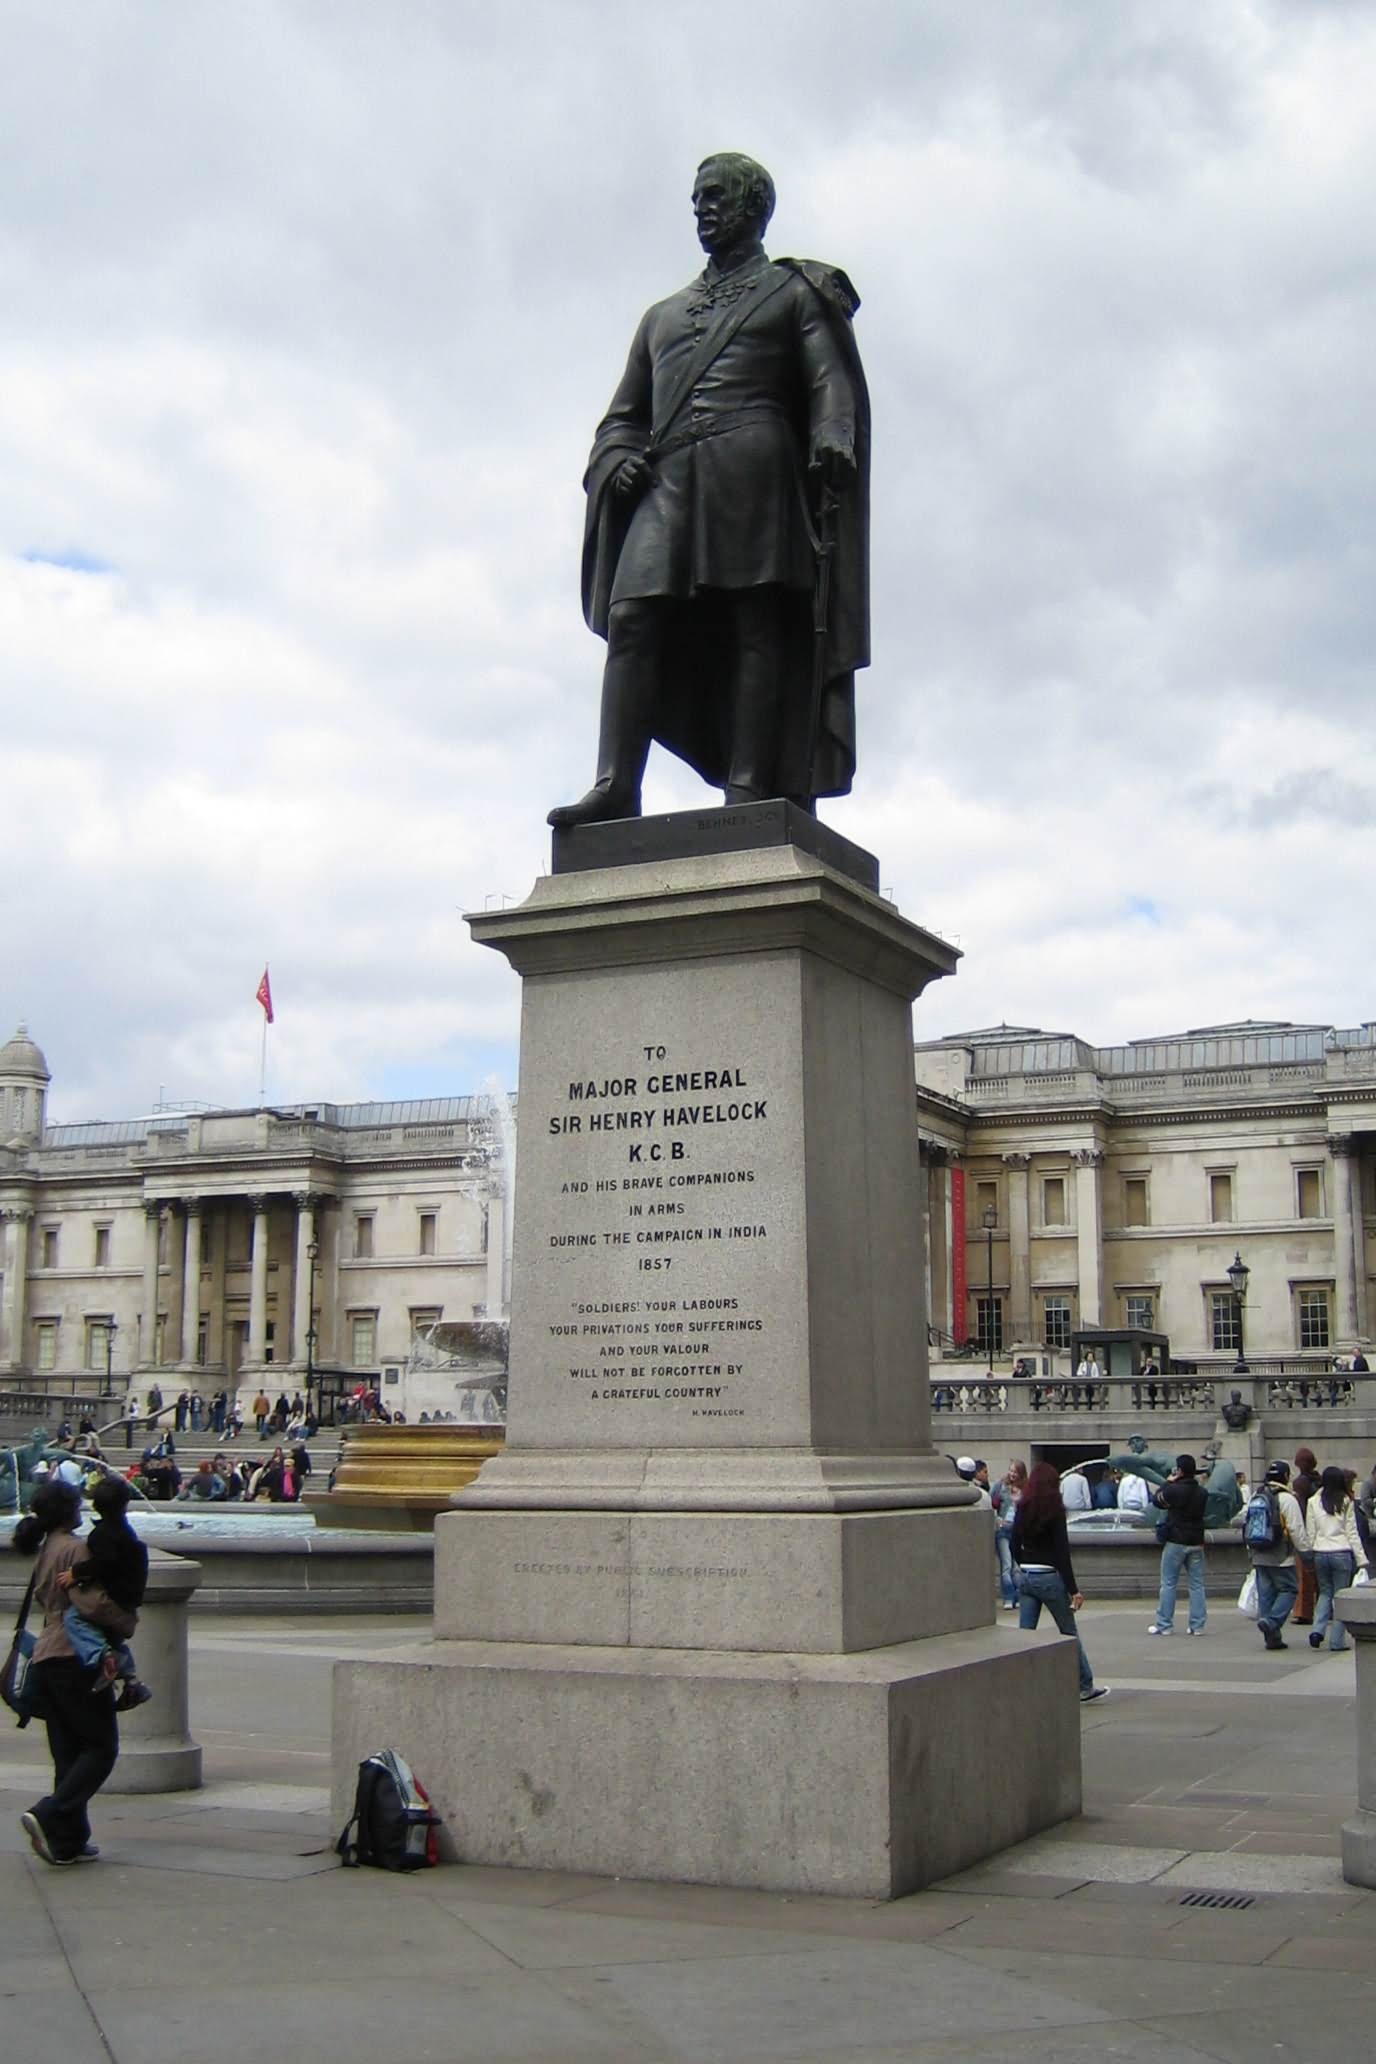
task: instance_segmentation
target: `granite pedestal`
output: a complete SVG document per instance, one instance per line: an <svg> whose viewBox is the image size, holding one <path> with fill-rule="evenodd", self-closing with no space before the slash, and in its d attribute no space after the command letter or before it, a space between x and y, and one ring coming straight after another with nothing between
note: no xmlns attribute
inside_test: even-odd
<svg viewBox="0 0 1376 2064"><path fill-rule="evenodd" d="M468 1860L737 1884L895 1896L1079 1810L1078 1709L1073 1645L994 1633L991 1519L930 1443L922 1216L912 1069L911 999L956 965L954 950L905 921L862 877L792 843L784 809L750 822L750 850L644 857L640 832L616 866L616 827L601 827L592 864L544 878L520 908L469 919L475 938L503 952L524 978L507 1444L436 1523L436 1643L388 1662L338 1668L334 1764L342 1804L359 1757L389 1739L415 1760Z"/></svg>

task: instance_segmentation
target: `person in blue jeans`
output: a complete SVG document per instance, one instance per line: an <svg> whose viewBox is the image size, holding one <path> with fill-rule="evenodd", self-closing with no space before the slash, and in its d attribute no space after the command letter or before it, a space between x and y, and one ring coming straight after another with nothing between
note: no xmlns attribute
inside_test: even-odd
<svg viewBox="0 0 1376 2064"><path fill-rule="evenodd" d="M1091 1703L1107 1695L1108 1687L1096 1686L1084 1646L1078 1634L1075 1613L1083 1603L1071 1563L1065 1511L1057 1473L1052 1465L1041 1461L1032 1467L1015 1514L1011 1544L1013 1560L1019 1571L1019 1626L1024 1629L1036 1628L1044 1606L1061 1632L1077 1640L1081 1703Z"/></svg>
<svg viewBox="0 0 1376 2064"><path fill-rule="evenodd" d="M1012 1531L1018 1503L1027 1480L1028 1471L1024 1463L1014 1458L995 1494L995 1542L1001 1598L1006 1610L1015 1610L1018 1605L1017 1573L1011 1550Z"/></svg>
<svg viewBox="0 0 1376 2064"><path fill-rule="evenodd" d="M1198 1481L1197 1462L1192 1454L1177 1455L1175 1472L1153 1493L1153 1503L1164 1511L1160 1529L1163 1544L1158 1605L1148 1633L1158 1637L1172 1634L1177 1593L1182 1572L1187 1576L1189 1601L1188 1632L1191 1636L1203 1635L1207 1616L1204 1574L1204 1544L1207 1491Z"/></svg>
<svg viewBox="0 0 1376 2064"><path fill-rule="evenodd" d="M1258 1630L1268 1651L1284 1650L1288 1646L1280 1631L1293 1609L1299 1592L1296 1554L1308 1554L1310 1546L1304 1511L1288 1487L1290 1476L1289 1464L1279 1460L1268 1467L1262 1489L1275 1500L1276 1540L1268 1550L1250 1545L1248 1551L1258 1586Z"/></svg>
<svg viewBox="0 0 1376 2064"><path fill-rule="evenodd" d="M1309 1644L1314 1649L1322 1647L1326 1630L1330 1649L1339 1651L1347 1646L1344 1622L1334 1613L1334 1594L1352 1584L1357 1570L1368 1568L1366 1548L1360 1532L1358 1509L1350 1493L1346 1471L1332 1464L1323 1470L1320 1491L1311 1498L1304 1514L1316 1570L1317 1598Z"/></svg>

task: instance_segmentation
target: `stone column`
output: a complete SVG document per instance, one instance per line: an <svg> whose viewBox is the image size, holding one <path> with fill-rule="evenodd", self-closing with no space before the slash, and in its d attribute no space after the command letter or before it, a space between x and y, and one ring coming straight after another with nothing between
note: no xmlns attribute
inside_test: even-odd
<svg viewBox="0 0 1376 2064"><path fill-rule="evenodd" d="M268 1254L268 1197L257 1193L248 1199L252 1210L251 1274L248 1364L256 1369L264 1365L266 1353Z"/></svg>
<svg viewBox="0 0 1376 2064"><path fill-rule="evenodd" d="M486 1277L485 1291L487 1315L490 1320L501 1319L504 1307L504 1261L505 1237L503 1193L500 1186L492 1185L486 1193Z"/></svg>
<svg viewBox="0 0 1376 2064"><path fill-rule="evenodd" d="M1357 1214L1360 1209L1356 1141L1353 1134L1330 1136L1327 1142L1333 1173L1334 1274L1335 1284L1335 1345L1348 1351L1356 1345L1359 1333L1357 1266Z"/></svg>
<svg viewBox="0 0 1376 2064"><path fill-rule="evenodd" d="M145 1200L144 1208L145 1222L140 1349L140 1367L155 1368L158 1364L159 1247L162 1204Z"/></svg>
<svg viewBox="0 0 1376 2064"><path fill-rule="evenodd" d="M925 1177L927 1247L925 1277L927 1283L929 1323L938 1339L951 1333L949 1263L950 1185L947 1151L938 1144L922 1142L922 1155Z"/></svg>
<svg viewBox="0 0 1376 2064"><path fill-rule="evenodd" d="M201 1203L198 1197L188 1197L181 1202L184 1215L184 1249L181 1358L184 1364L195 1364L199 1337L202 1227Z"/></svg>
<svg viewBox="0 0 1376 2064"><path fill-rule="evenodd" d="M304 1363L307 1356L306 1335L312 1323L311 1302L311 1271L308 1249L316 1240L316 1210L321 1200L317 1194L309 1191L293 1194L297 1212L294 1253L292 1337L290 1347L290 1359L295 1363Z"/></svg>
<svg viewBox="0 0 1376 2064"><path fill-rule="evenodd" d="M338 1203L338 1199L326 1196L322 1201L322 1207L317 1216L317 1236L321 1251L317 1270L318 1338L316 1352L317 1363L338 1361L340 1353L338 1339L339 1311L339 1248L341 1213L331 1207Z"/></svg>
<svg viewBox="0 0 1376 2064"><path fill-rule="evenodd" d="M1100 1173L1106 1156L1099 1148L1077 1150L1072 1156L1075 1169L1077 1248L1079 1295L1079 1323L1083 1326L1103 1326L1103 1239L1101 1186Z"/></svg>
<svg viewBox="0 0 1376 2064"><path fill-rule="evenodd" d="M28 1260L28 1228L34 1212L27 1206L10 1206L0 1212L4 1230L4 1265L3 1298L0 1302L0 1324L3 1328L4 1350L4 1367L17 1372L26 1366L25 1344L26 1300Z"/></svg>
<svg viewBox="0 0 1376 2064"><path fill-rule="evenodd" d="M168 1278L166 1297L167 1307L163 1357L166 1364L174 1366L187 1359L183 1330L186 1223L182 1203L178 1200L167 1206L167 1242L166 1263Z"/></svg>
<svg viewBox="0 0 1376 2064"><path fill-rule="evenodd" d="M1371 1339L1371 1319L1366 1237L1365 1189L1363 1162L1359 1151L1353 1157L1351 1179L1352 1211L1355 1257L1355 1290L1358 1338L1364 1343Z"/></svg>
<svg viewBox="0 0 1376 2064"><path fill-rule="evenodd" d="M212 1230L211 1277L206 1308L207 1318L207 1364L214 1367L224 1367L226 1359L225 1326L225 1281L228 1228L228 1202L222 1202L210 1221Z"/></svg>
<svg viewBox="0 0 1376 2064"><path fill-rule="evenodd" d="M1009 1340L1023 1342L1032 1338L1030 1295L1029 1154L1012 1152L1002 1155L1007 1174L1009 1237Z"/></svg>

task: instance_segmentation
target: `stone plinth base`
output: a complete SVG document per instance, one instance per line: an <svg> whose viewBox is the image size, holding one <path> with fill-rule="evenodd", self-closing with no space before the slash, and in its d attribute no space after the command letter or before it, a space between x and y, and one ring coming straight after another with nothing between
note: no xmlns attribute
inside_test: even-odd
<svg viewBox="0 0 1376 2064"><path fill-rule="evenodd" d="M993 1553L989 1512L968 1506L945 1510L857 1513L454 1511L436 1521L435 1633L440 1639L843 1654L989 1625Z"/></svg>
<svg viewBox="0 0 1376 2064"><path fill-rule="evenodd" d="M358 1761L383 1745L399 1747L431 1794L459 1860L492 1865L883 1899L910 1893L1078 1812L1080 1805L1079 1709L1075 1645L1054 1635L986 1628L842 1657L440 1641L377 1662L340 1662L334 1671L334 1818L341 1826L351 1807Z"/></svg>
<svg viewBox="0 0 1376 2064"><path fill-rule="evenodd" d="M150 1550L148 1584L132 1646L141 1678L152 1688L152 1699L120 1718L120 1756L105 1788L108 1792L135 1794L199 1789L202 1783L202 1747L190 1736L187 1637L187 1607L202 1578L198 1564L154 1550Z"/></svg>
<svg viewBox="0 0 1376 2064"><path fill-rule="evenodd" d="M1334 1609L1355 1643L1358 1812L1343 1824L1341 1835L1342 1872L1349 1883L1376 1889L1376 1582L1338 1592Z"/></svg>

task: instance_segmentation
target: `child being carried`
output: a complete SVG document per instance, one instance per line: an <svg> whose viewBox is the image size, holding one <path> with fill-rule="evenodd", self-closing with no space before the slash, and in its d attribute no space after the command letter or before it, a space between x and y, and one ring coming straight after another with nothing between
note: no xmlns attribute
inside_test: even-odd
<svg viewBox="0 0 1376 2064"><path fill-rule="evenodd" d="M124 1711L145 1703L153 1693L139 1678L129 1641L134 1632L147 1581L148 1551L129 1525L125 1514L132 1495L131 1486L120 1477L103 1477L90 1497L99 1517L88 1538L84 1558L58 1578L71 1599L62 1622L79 1662L99 1668L95 1691L117 1680L123 1680L115 1710Z"/></svg>

